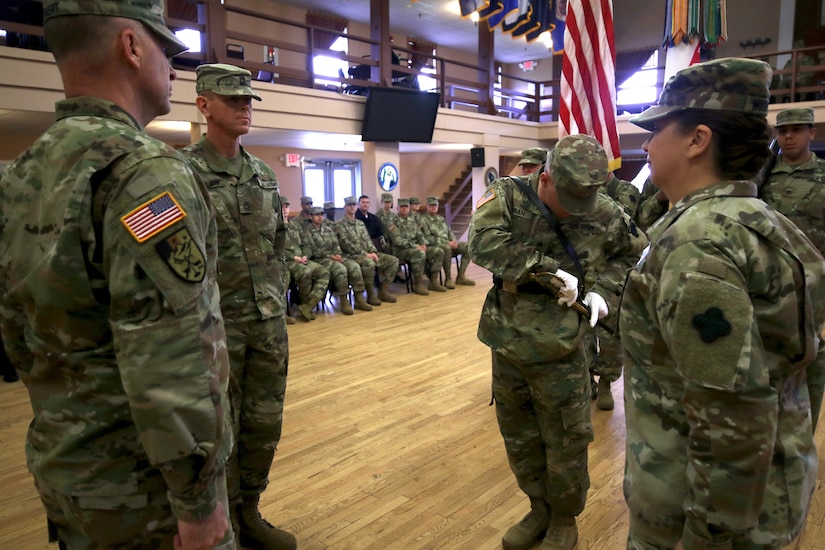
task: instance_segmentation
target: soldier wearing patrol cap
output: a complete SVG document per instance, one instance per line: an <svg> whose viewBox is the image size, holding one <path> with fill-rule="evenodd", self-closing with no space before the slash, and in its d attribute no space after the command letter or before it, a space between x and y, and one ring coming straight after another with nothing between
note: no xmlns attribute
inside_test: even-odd
<svg viewBox="0 0 825 550"><path fill-rule="evenodd" d="M409 197L410 209L410 215L416 222L420 223L422 214L420 211L421 204L421 200L416 197Z"/></svg>
<svg viewBox="0 0 825 550"><path fill-rule="evenodd" d="M390 193L381 193L381 206L376 210L376 215L382 226L382 233L384 240L384 252L396 255L393 246L394 237L397 237L397 231L398 217L397 213L392 211L393 201L393 195Z"/></svg>
<svg viewBox="0 0 825 550"><path fill-rule="evenodd" d="M543 167L548 154L548 150L543 148L530 148L523 151L518 166L521 171L522 175L527 176Z"/></svg>
<svg viewBox="0 0 825 550"><path fill-rule="evenodd" d="M305 224L304 227L305 227L311 224L312 220L310 211L313 207L313 201L312 197L308 196L300 196L300 203L301 209L299 214L299 218L294 221L299 221Z"/></svg>
<svg viewBox="0 0 825 550"><path fill-rule="evenodd" d="M3 343L30 394L34 417L28 430L27 460L50 522L55 526L61 548L234 548L228 515L224 465L232 444L229 402L227 398L228 358L216 276L215 221L206 189L174 150L144 133L143 126L169 111L171 82L177 77L167 58L187 49L164 25L162 0L44 0L44 32L61 73L66 99L56 102L56 123L5 171L0 182L0 301Z"/></svg>
<svg viewBox="0 0 825 550"><path fill-rule="evenodd" d="M625 271L636 262L647 242L613 201L598 191L608 178L608 157L599 143L589 136L571 135L559 140L543 170L526 177L506 177L494 181L477 202L469 233L469 250L474 262L494 273L494 283L482 308L477 337L491 348L493 389L498 422L512 470L522 491L529 497L532 511L503 535L503 548L526 550L543 537L542 550L572 550L578 539L576 517L584 508L588 488L587 447L594 437L590 419L590 379L581 341L601 317L614 310L623 285ZM593 264L603 265L593 284L584 290L578 264L584 272ZM570 307L577 302L580 290L586 293L583 301L592 311L586 318Z"/></svg>
<svg viewBox="0 0 825 550"><path fill-rule="evenodd" d="M207 121L207 131L197 143L180 150L207 186L218 215L218 255L221 308L226 318L227 345L230 362L230 397L232 404L235 445L227 467L227 483L233 527L241 545L269 549L294 549L297 545L295 536L273 526L260 516L259 500L268 483L268 476L281 434L288 365L288 341L286 329L286 282L288 275L284 259L287 228L284 220L276 175L263 161L248 153L240 144L240 137L250 131L252 119L252 99L261 100L252 89L250 71L226 64L208 64L197 67L196 106Z"/></svg>
<svg viewBox="0 0 825 550"><path fill-rule="evenodd" d="M625 495L630 511L629 548L782 548L791 543L803 527L817 480L817 452L812 437L822 398L823 354L818 336L825 322L825 264L819 252L793 223L759 199L753 179L767 157L770 65L756 59L726 58L693 65L676 73L666 84L658 103L630 121L653 132L642 147L648 154L652 181L674 205L650 230L650 252L629 272L619 318L624 360L626 435Z"/></svg>
<svg viewBox="0 0 825 550"><path fill-rule="evenodd" d="M437 247L443 250L442 266L445 277L444 286L448 289L454 289L456 284L470 286L476 285L474 281L466 277L466 270L470 262L466 241L459 242L446 222L445 218L438 214L439 200L434 196L428 196L427 201L427 213L423 215L419 221L420 228L429 247ZM451 271L452 258L460 255L460 262L458 272L454 283Z"/></svg>
<svg viewBox="0 0 825 550"><path fill-rule="evenodd" d="M323 203L323 209L327 220L335 222L335 205L333 201L327 201Z"/></svg>

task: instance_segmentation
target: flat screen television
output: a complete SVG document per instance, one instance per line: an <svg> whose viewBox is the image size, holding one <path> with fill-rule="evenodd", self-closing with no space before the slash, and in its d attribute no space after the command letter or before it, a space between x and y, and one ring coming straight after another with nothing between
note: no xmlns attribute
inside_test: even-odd
<svg viewBox="0 0 825 550"><path fill-rule="evenodd" d="M362 141L373 142L408 142L431 143L440 99L439 94L410 90L402 88L384 88L370 87L367 97L361 133Z"/></svg>

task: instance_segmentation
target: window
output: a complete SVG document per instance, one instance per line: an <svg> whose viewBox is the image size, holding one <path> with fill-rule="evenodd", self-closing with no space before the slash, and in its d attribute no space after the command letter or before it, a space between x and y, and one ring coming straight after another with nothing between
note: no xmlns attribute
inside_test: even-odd
<svg viewBox="0 0 825 550"><path fill-rule="evenodd" d="M182 29L175 31L175 35L188 47L188 52L197 53L201 52L201 34L199 31L192 29Z"/></svg>
<svg viewBox="0 0 825 550"><path fill-rule="evenodd" d="M620 112L631 113L637 113L658 100L659 90L657 86L658 74L658 57L659 51L655 50L641 68L619 86L617 92L617 103Z"/></svg>
<svg viewBox="0 0 825 550"><path fill-rule="evenodd" d="M319 206L324 202L331 201L339 208L343 207L344 199L349 196L359 196L361 192L360 162L328 160L320 160L318 161L308 161L304 163L303 173L304 185L304 195L312 197L314 205Z"/></svg>
<svg viewBox="0 0 825 550"><path fill-rule="evenodd" d="M325 55L316 55L313 59L313 71L316 76L314 81L316 85L327 86L341 87L341 83L317 77L320 76L339 77L346 74L349 67L348 61ZM342 36L336 39L329 48L329 50L338 51L346 53L348 49L348 39Z"/></svg>

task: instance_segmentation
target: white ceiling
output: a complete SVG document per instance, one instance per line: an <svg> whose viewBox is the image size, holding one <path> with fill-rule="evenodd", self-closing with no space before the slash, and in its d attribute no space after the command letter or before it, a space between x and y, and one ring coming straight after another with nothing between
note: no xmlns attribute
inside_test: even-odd
<svg viewBox="0 0 825 550"><path fill-rule="evenodd" d="M477 25L467 18L460 17L459 0L387 0L389 4L389 14L390 26L393 32L402 32L409 37L420 38L458 51L477 52L478 36ZM516 63L527 60L543 59L551 56L552 52L539 40L528 44L524 38L515 39L497 28L495 32L495 60L506 63ZM370 0L271 0L277 3L331 13L351 21L368 24L370 20Z"/></svg>

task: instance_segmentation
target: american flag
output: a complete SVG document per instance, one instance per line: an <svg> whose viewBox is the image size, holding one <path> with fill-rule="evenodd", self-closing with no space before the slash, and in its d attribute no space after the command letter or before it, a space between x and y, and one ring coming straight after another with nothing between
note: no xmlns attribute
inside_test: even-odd
<svg viewBox="0 0 825 550"><path fill-rule="evenodd" d="M186 215L169 192L164 192L121 218L122 222L138 242L143 242L165 228L184 218Z"/></svg>
<svg viewBox="0 0 825 550"><path fill-rule="evenodd" d="M607 152L610 171L620 168L621 156L616 120L615 65L615 48L612 0L568 0L562 69L559 138L572 134L585 134L595 137Z"/></svg>

